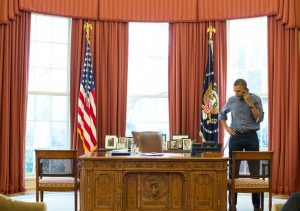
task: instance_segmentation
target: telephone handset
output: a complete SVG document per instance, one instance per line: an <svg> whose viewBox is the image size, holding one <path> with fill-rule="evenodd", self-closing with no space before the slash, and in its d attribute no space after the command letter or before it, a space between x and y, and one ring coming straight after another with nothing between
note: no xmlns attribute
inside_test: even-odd
<svg viewBox="0 0 300 211"><path fill-rule="evenodd" d="M246 86L244 90L245 93L249 93L249 90Z"/></svg>

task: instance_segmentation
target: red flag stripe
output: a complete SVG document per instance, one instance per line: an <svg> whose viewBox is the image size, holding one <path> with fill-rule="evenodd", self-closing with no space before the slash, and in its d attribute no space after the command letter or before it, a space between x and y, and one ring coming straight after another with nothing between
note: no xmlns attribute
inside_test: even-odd
<svg viewBox="0 0 300 211"><path fill-rule="evenodd" d="M96 145L96 134L95 121L95 115L92 115L94 118L92 120L90 117L91 114L94 114L92 113L90 108L86 106L86 102L84 102L84 97L81 91L81 94L80 92L79 108L78 113L80 117L80 118L78 121L80 124L82 132L82 134L86 142L92 147ZM94 104L92 100L91 99L90 105L92 107L91 105ZM82 92L83 89L81 85L81 90Z"/></svg>

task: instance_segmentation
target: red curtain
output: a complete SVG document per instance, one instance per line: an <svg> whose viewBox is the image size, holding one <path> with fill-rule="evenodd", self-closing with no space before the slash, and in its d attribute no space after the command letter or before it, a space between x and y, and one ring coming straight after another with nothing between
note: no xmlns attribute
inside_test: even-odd
<svg viewBox="0 0 300 211"><path fill-rule="evenodd" d="M278 9L280 5L280 0L222 0L198 0L198 21L224 20L241 18L245 18L263 16L267 16L271 15L278 14Z"/></svg>
<svg viewBox="0 0 300 211"><path fill-rule="evenodd" d="M138 0L99 0L99 20L125 21L156 22L193 22L197 21L197 0Z"/></svg>
<svg viewBox="0 0 300 211"><path fill-rule="evenodd" d="M10 23L9 20L14 19L16 15L20 15L18 0L1 0L0 3L0 24L4 24L2 23L8 24Z"/></svg>
<svg viewBox="0 0 300 211"><path fill-rule="evenodd" d="M98 148L104 147L104 143L105 135L111 135L125 136L126 124L127 87L128 39L128 23L91 21L93 29L91 32L91 47L97 99L96 103L97 113ZM84 153L81 141L77 134L77 99L79 91L79 85L83 64L85 49L85 39L83 27L84 20L73 20L72 25L71 70L71 81L70 102L71 110L70 116L71 122L72 146L79 150L79 155Z"/></svg>
<svg viewBox="0 0 300 211"><path fill-rule="evenodd" d="M268 17L268 71L269 80L268 84L269 96L269 103L268 107L269 115L269 149L274 151L273 187L273 193L284 194L289 194L293 192L300 192L300 181L299 176L300 172L299 168L300 164L300 99L300 82L299 42L299 29L291 29L287 30L284 25L273 17Z"/></svg>
<svg viewBox="0 0 300 211"><path fill-rule="evenodd" d="M99 0L90 0L86 1L78 0L26 0L18 0L20 5L20 9L22 10L39 13L70 17L75 18L85 19L96 20L98 16L98 8ZM6 1L10 1L12 0L8 0Z"/></svg>
<svg viewBox="0 0 300 211"><path fill-rule="evenodd" d="M195 22L204 21L223 20L264 16L278 15L278 18L283 20L287 27L291 28L300 27L300 2L297 0L211 0L128 0L90 0L87 2L79 0L41 0L2 0L0 3L4 13L0 13L0 23L8 20L9 15L7 12L9 9L10 17L15 15L19 9L27 11L48 14L58 15L83 19L97 20L126 21L168 22Z"/></svg>
<svg viewBox="0 0 300 211"><path fill-rule="evenodd" d="M25 191L25 145L27 101L28 66L30 31L30 13L23 12L20 16L15 17L15 20L10 20L8 24L0 24L0 101L0 138L1 142L0 149L0 193L13 193Z"/></svg>
<svg viewBox="0 0 300 211"><path fill-rule="evenodd" d="M174 134L187 134L192 138L199 140L200 122L200 111L202 99L202 89L204 80L205 68L207 63L208 51L208 35L206 32L208 26L212 25L216 28L217 32L214 36L214 67L217 85L219 84L223 89L219 88L220 104L225 104L226 88L226 42L222 42L226 37L226 22L217 22L215 23L203 22L201 23L178 23L170 24L169 75L169 113L170 137ZM224 132L221 129L220 137L223 137ZM223 138L219 140L223 143Z"/></svg>

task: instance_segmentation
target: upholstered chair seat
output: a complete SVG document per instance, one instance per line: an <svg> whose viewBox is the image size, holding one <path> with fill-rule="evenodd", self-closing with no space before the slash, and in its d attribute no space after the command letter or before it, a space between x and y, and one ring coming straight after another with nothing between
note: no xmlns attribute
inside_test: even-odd
<svg viewBox="0 0 300 211"><path fill-rule="evenodd" d="M269 184L268 181L261 179L244 178L240 179L235 179L235 188L269 188ZM228 185L231 186L231 179L228 180Z"/></svg>
<svg viewBox="0 0 300 211"><path fill-rule="evenodd" d="M44 177L39 180L39 185L40 187L44 187L51 188L51 187L56 188L63 187L61 188L67 187L74 188L74 178L70 177ZM79 188L79 179L77 179L77 185Z"/></svg>

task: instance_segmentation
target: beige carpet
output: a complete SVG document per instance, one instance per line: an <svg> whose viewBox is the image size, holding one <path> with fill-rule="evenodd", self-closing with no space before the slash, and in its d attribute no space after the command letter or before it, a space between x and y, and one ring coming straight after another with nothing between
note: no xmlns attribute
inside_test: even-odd
<svg viewBox="0 0 300 211"><path fill-rule="evenodd" d="M45 192L44 198L44 202L46 202L47 203L48 211L74 211L74 196L72 192ZM238 200L237 209L239 211L253 211L253 208L251 199L251 195L249 194L240 193L238 196ZM10 197L15 198L13 199L31 202L35 202L35 192L27 192L29 193L20 194L16 194ZM285 202L287 197L285 196L273 196L272 203L283 203ZM265 209L263 210L268 210L268 198L265 198ZM78 207L79 209L79 204Z"/></svg>

